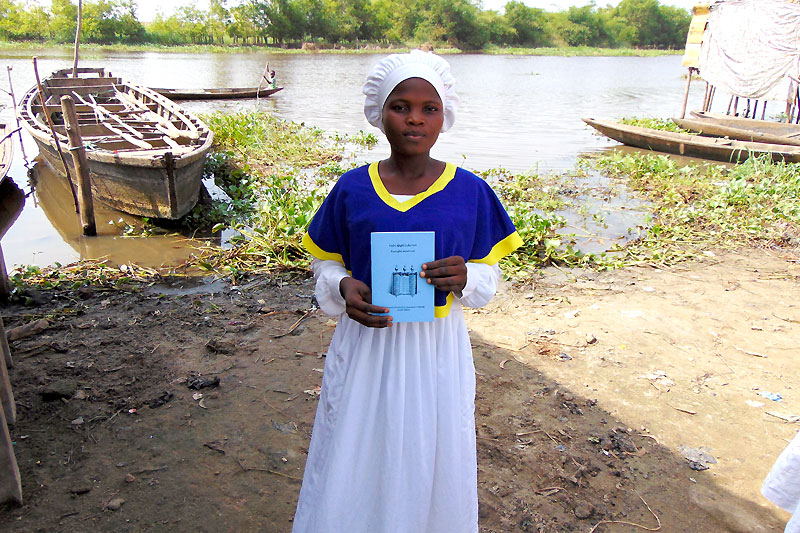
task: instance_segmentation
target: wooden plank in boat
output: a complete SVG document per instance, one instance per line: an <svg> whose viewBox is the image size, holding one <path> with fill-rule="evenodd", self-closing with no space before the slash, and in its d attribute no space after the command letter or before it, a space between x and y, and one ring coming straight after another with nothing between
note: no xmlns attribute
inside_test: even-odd
<svg viewBox="0 0 800 533"><path fill-rule="evenodd" d="M90 86L114 84L118 85L122 83L121 78L113 77L99 77L97 78L55 78L47 79L43 84L44 86L49 88L56 87L65 87L70 86L74 87L79 86Z"/></svg>
<svg viewBox="0 0 800 533"><path fill-rule="evenodd" d="M75 86L55 87L51 87L47 89L51 96L58 97L65 95L72 95L73 93L81 95L92 93L98 93L102 92L107 93L112 93L115 89L115 85L108 85L85 86Z"/></svg>
<svg viewBox="0 0 800 533"><path fill-rule="evenodd" d="M140 113L144 112L141 110L132 110L128 107L122 104L117 104L110 103L102 105L105 110L121 116ZM87 105L76 103L76 111L79 115L79 119L81 113L94 113L93 109ZM61 106L56 104L48 103L46 107L49 113L61 112ZM155 103L147 103L146 106L153 112L159 105ZM34 107L35 112L40 109L40 105L37 103Z"/></svg>

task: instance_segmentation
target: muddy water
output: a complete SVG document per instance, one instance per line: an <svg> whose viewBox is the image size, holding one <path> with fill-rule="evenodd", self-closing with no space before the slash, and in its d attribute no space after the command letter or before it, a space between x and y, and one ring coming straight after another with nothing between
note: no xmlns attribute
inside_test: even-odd
<svg viewBox="0 0 800 533"><path fill-rule="evenodd" d="M615 118L627 116L669 117L680 112L685 83L680 56L649 58L617 57L544 57L461 55L448 57L457 81L461 103L455 127L441 136L432 155L472 169L486 169L500 166L515 171L560 172L570 169L581 154L605 150L618 144L596 134L579 119L584 116ZM378 132L363 119L361 83L379 55L272 55L267 51L242 54L92 53L83 52L81 66L100 66L139 84L158 87L256 86L267 61L277 72L278 84L285 89L269 99L233 101L187 102L183 105L193 113L230 112L257 107L289 120L316 126L330 132L355 133L360 130ZM22 264L46 265L106 256L116 263L132 262L148 266L175 265L191 254L193 241L184 237L127 238L119 234L119 218L133 220L118 212L99 211L97 221L101 237L83 238L69 192L43 164L33 165L37 150L31 138L22 135L22 151L17 140L16 159L9 175L29 194L23 213L1 242L9 269ZM584 241L588 252L601 250L634 223L638 216L617 201L597 206L606 212L605 221ZM0 54L0 65L12 67L11 80L17 98L35 82L30 54L19 52ZM37 54L40 76L72 64L69 53L44 50ZM365 161L386 157L390 148L383 137L376 148L356 155ZM0 92L0 120L13 121L10 96ZM699 107L703 90L697 82L690 94L689 109ZM30 166L39 185L34 194L27 177ZM0 74L0 90L10 89L5 71Z"/></svg>

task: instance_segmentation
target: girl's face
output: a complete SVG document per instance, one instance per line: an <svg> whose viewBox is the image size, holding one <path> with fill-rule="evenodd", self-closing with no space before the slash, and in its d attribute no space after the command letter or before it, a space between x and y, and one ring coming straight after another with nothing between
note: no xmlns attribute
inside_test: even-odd
<svg viewBox="0 0 800 533"><path fill-rule="evenodd" d="M435 143L443 125L444 115L442 102L434 87L428 82L420 78L409 78L396 86L387 99L383 108L382 121L385 133L394 153L406 155L416 155L427 154Z"/></svg>

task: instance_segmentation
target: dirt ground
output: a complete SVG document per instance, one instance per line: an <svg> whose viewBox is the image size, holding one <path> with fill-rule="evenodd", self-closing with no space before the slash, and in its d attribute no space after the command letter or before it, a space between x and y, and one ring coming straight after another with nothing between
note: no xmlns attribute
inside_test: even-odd
<svg viewBox="0 0 800 533"><path fill-rule="evenodd" d="M665 270L647 267L600 273L545 269L532 285L506 286L487 308L468 312L478 376L477 417L481 532L664 531L670 532L781 531L787 516L760 496L759 487L775 458L799 428L800 394L796 378L800 373L800 267L796 250L721 252ZM87 290L29 293L28 305L10 304L1 308L16 365L10 371L18 408L18 424L11 430L23 482L25 506L0 509L0 531L289 531L302 476L328 341L336 323L312 307L310 281L289 282L263 277L233 287L222 281L197 283L184 280L127 291Z"/></svg>

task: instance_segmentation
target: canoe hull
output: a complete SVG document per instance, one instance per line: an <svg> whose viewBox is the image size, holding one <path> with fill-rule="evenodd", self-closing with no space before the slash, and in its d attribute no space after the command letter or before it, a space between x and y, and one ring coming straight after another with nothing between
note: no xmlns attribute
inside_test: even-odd
<svg viewBox="0 0 800 533"><path fill-rule="evenodd" d="M153 218L176 219L185 215L194 207L198 199L202 182L201 178L205 159L199 158L180 168L168 173L166 160L162 156L159 161L154 161L158 166L136 166L111 163L88 159L93 199L113 209L140 216ZM49 167L62 176L66 176L62 162L57 152L48 139L34 137L41 154ZM69 170L69 175L73 190L77 190L76 173L71 157L65 152ZM171 190L175 191L171 198Z"/></svg>
<svg viewBox="0 0 800 533"><path fill-rule="evenodd" d="M627 145L662 152L727 162L741 162L753 155L769 154L774 161L800 162L800 147L705 137L682 133L664 131L622 124L617 122L597 120L590 118L583 118L584 122L610 138Z"/></svg>
<svg viewBox="0 0 800 533"><path fill-rule="evenodd" d="M259 98L267 97L283 89L281 88L264 88L250 87L248 88L224 88L202 89L182 89L152 88L151 90L172 100L201 100L224 99L232 99Z"/></svg>

